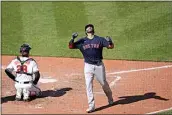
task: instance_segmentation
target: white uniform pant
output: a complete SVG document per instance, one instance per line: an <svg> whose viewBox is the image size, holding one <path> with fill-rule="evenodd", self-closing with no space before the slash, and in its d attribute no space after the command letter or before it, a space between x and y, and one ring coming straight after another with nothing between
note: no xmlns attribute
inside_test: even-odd
<svg viewBox="0 0 172 115"><path fill-rule="evenodd" d="M16 93L16 98L20 98L20 100L23 94L23 99L27 99L31 96L38 96L41 92L40 88L37 88L39 87L31 83L26 84L17 82L15 83Z"/></svg>
<svg viewBox="0 0 172 115"><path fill-rule="evenodd" d="M106 82L106 77L105 68L103 62L101 62L103 63L99 65L99 66L86 63L85 62L84 72L85 76L86 88L87 96L88 100L89 108L93 108L95 107L95 103L93 93L93 82L94 76L96 77L97 81L101 84L102 88L108 99L108 101L112 101L113 100L112 93L112 92L107 81Z"/></svg>

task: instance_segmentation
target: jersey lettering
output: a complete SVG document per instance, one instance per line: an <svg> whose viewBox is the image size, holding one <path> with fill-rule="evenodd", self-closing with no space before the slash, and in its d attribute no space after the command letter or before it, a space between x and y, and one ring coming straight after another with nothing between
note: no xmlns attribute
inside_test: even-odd
<svg viewBox="0 0 172 115"><path fill-rule="evenodd" d="M22 71L26 73L27 73L27 66L26 65L22 65L21 67L21 65L17 65L17 72L21 72Z"/></svg>
<svg viewBox="0 0 172 115"><path fill-rule="evenodd" d="M100 45L98 44L85 44L87 45L83 45L83 49L85 50L91 48L97 48L98 49Z"/></svg>

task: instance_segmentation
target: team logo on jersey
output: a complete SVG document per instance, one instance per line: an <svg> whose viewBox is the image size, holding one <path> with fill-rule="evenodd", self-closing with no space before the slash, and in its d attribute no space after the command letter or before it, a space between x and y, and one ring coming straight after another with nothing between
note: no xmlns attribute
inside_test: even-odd
<svg viewBox="0 0 172 115"><path fill-rule="evenodd" d="M83 48L85 50L91 48L97 48L97 49L101 46L98 44L86 44L88 45L84 45Z"/></svg>

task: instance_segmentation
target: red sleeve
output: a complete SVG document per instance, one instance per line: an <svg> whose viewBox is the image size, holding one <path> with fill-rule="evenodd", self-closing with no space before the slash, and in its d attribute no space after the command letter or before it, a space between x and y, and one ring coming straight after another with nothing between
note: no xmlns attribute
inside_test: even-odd
<svg viewBox="0 0 172 115"><path fill-rule="evenodd" d="M74 41L75 40L71 39L68 46L71 50L72 49L74 48Z"/></svg>

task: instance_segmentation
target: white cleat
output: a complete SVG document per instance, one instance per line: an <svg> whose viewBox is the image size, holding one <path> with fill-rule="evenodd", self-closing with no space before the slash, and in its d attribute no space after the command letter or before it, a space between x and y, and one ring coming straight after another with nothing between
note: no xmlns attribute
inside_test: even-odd
<svg viewBox="0 0 172 115"><path fill-rule="evenodd" d="M23 101L28 102L31 100L29 96L28 98L23 98Z"/></svg>
<svg viewBox="0 0 172 115"><path fill-rule="evenodd" d="M94 112L95 110L94 106L93 108L89 108L85 111L88 113Z"/></svg>
<svg viewBox="0 0 172 115"><path fill-rule="evenodd" d="M21 101L21 98L16 97L15 100L17 101Z"/></svg>

